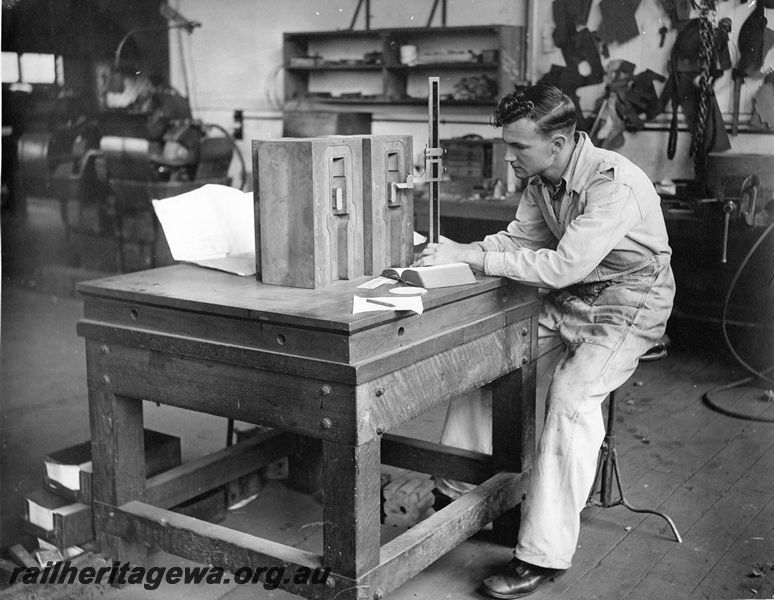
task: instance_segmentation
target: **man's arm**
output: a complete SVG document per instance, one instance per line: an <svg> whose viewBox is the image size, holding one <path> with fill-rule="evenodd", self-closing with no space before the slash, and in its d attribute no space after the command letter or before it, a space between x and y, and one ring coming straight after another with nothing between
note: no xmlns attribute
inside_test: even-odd
<svg viewBox="0 0 774 600"><path fill-rule="evenodd" d="M423 251L419 259L414 262L412 266L428 266L452 263L455 262L465 262L469 264L471 268L480 272L484 272L484 257L485 253L478 245L479 243L462 244L442 237L438 244L428 244Z"/></svg>
<svg viewBox="0 0 774 600"><path fill-rule="evenodd" d="M427 266L452 262L466 262L475 270L484 271L484 253L490 251L506 252L522 248L529 248L534 250L545 247L553 247L556 241L545 221L540 210L531 194L525 192L519 203L515 219L509 223L506 230L487 236L482 241L465 244L457 243L441 236L439 244L428 244L419 260L415 262L415 266Z"/></svg>
<svg viewBox="0 0 774 600"><path fill-rule="evenodd" d="M473 244L484 251L507 251L525 248L535 250L546 247L555 247L556 239L547 224L538 204L540 200L538 196L539 190L527 189L521 197L514 220L510 222L505 230L485 237L483 241Z"/></svg>
<svg viewBox="0 0 774 600"><path fill-rule="evenodd" d="M640 208L630 187L610 180L604 180L588 189L586 209L568 227L555 249L547 248L534 249L521 247L510 249L488 249L484 243L449 246L442 244L428 246L423 255L421 264L442 264L446 262L464 261L488 275L508 277L528 284L558 289L564 288L585 278L642 218ZM497 234L499 244L510 239Z"/></svg>
<svg viewBox="0 0 774 600"><path fill-rule="evenodd" d="M530 250L524 249L507 252L488 252L484 258L484 272L489 275L510 277L528 284L560 289L582 280L593 271L610 252L642 219L642 214L634 193L628 185L609 180L599 182L588 189L585 211L570 223L555 250L548 249Z"/></svg>

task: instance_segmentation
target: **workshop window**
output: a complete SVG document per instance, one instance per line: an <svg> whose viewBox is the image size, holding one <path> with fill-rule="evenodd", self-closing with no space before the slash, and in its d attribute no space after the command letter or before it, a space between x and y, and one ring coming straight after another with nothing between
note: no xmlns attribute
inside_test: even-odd
<svg viewBox="0 0 774 600"><path fill-rule="evenodd" d="M25 53L19 54L12 52L2 52L2 83L54 84L53 83L63 84L63 66L62 59L52 54Z"/></svg>

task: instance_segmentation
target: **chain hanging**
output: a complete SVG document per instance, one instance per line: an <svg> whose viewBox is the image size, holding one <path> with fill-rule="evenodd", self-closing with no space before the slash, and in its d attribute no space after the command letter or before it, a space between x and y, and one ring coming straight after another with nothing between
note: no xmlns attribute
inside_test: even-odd
<svg viewBox="0 0 774 600"><path fill-rule="evenodd" d="M700 69L698 87L698 99L697 116L695 120L690 153L694 160L694 173L697 180L702 181L706 173L706 161L705 138L706 130L713 93L715 52L714 47L714 28L711 16L714 16L715 5L714 0L705 0L700 3L699 29L700 45L698 65Z"/></svg>

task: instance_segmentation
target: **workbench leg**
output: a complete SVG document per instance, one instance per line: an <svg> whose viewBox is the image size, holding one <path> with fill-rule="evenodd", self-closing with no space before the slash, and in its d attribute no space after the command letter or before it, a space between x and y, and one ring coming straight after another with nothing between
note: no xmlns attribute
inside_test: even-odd
<svg viewBox="0 0 774 600"><path fill-rule="evenodd" d="M492 421L493 458L497 469L518 472L530 471L533 462L535 451L535 365L533 361L491 383L493 416ZM520 521L520 504L506 512L493 522L494 538L504 545L516 546Z"/></svg>
<svg viewBox="0 0 774 600"><path fill-rule="evenodd" d="M102 554L120 562L143 563L147 554L147 549L144 545L127 543L112 535L105 534L104 520L109 519L110 508L120 506L129 501L141 498L145 485L145 464L143 430L143 409L141 400L115 395L107 391L90 389L89 394L93 475L94 528Z"/></svg>
<svg viewBox="0 0 774 600"><path fill-rule="evenodd" d="M380 537L380 439L376 438L359 446L351 446L323 440L323 475L324 533L323 566L331 568L332 572L356 580L379 563Z"/></svg>

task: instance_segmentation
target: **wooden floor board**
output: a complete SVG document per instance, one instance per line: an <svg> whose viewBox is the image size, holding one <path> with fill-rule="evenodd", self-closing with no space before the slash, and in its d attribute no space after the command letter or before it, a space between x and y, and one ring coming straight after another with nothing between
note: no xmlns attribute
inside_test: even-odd
<svg viewBox="0 0 774 600"><path fill-rule="evenodd" d="M715 502L700 514L700 518L683 533L684 543L667 549L662 558L653 565L648 577L640 582L625 599L630 600L658 597L664 585L668 584L673 589L680 589L682 593L676 598L693 597L699 589L712 594L708 596L717 600L744 597L737 594L738 590L733 593L726 587L718 586L715 576L721 569L727 577L724 566L733 561L726 555L740 537L740 531L745 531L771 500L765 494L749 494L736 490L719 497L715 497Z"/></svg>
<svg viewBox="0 0 774 600"><path fill-rule="evenodd" d="M771 439L765 439L747 426L737 430L737 435L731 440L727 442L723 440L724 446L687 480L721 492L729 488L738 481L745 478L752 465L762 460L766 463L771 463L771 452L772 444ZM702 446L706 447L710 444L710 440L704 440Z"/></svg>
<svg viewBox="0 0 774 600"><path fill-rule="evenodd" d="M671 543L660 539L656 545L640 536L629 533L611 548L588 549L599 556L603 550L608 551L592 569L559 596L559 598L568 600L581 598L591 600L599 599L624 598L639 581L645 577L664 553L659 545Z"/></svg>
<svg viewBox="0 0 774 600"><path fill-rule="evenodd" d="M705 579L690 595L686 596L687 600L708 600L770 598L774 597L774 586L770 577L755 577L751 575L751 569L749 565L731 560L719 562L709 575Z"/></svg>
<svg viewBox="0 0 774 600"><path fill-rule="evenodd" d="M774 564L774 498L765 506L744 530L740 531L739 536L729 549L725 556L730 559L748 565L751 569L754 567L760 570Z"/></svg>
<svg viewBox="0 0 774 600"><path fill-rule="evenodd" d="M410 580L394 591L390 597L413 598L420 598L428 600L444 600L448 598L461 599L480 600L478 589L482 580L494 573L511 559L513 554L512 549L496 545L486 539L485 534L473 537L464 544L453 550L429 566L421 575ZM450 573L454 573L455 577L450 577Z"/></svg>
<svg viewBox="0 0 774 600"><path fill-rule="evenodd" d="M762 436L769 439L772 443L756 462L751 465L739 483L746 488L770 493L774 494L774 426L769 426L767 429L755 428L750 432L757 436Z"/></svg>

